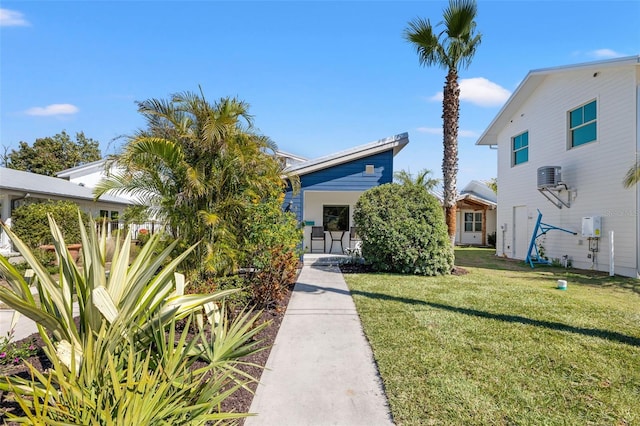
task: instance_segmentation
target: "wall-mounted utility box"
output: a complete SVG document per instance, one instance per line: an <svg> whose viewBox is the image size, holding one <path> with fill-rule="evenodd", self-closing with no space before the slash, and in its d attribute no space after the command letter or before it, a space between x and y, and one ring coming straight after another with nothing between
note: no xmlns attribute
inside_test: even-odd
<svg viewBox="0 0 640 426"><path fill-rule="evenodd" d="M582 217L582 237L595 238L599 238L602 236L601 223L601 216L594 216L590 217Z"/></svg>

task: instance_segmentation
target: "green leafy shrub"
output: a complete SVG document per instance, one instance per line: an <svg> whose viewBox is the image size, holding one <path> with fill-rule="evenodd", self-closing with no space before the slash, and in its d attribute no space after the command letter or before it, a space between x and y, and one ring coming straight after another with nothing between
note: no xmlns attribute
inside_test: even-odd
<svg viewBox="0 0 640 426"><path fill-rule="evenodd" d="M356 205L354 212L354 221L362 241L362 254L366 262L376 270L422 275L436 275L449 274L453 268L454 256L444 219L444 214L438 200L423 187L415 185L386 184L371 189L362 194Z"/></svg>
<svg viewBox="0 0 640 426"><path fill-rule="evenodd" d="M208 274L204 271L200 271L199 275L193 280L190 286L185 289L185 293L190 294L209 294L216 291L231 290L233 289L237 291L227 296L225 302L229 314L233 314L238 310L244 309L248 308L252 300L252 295L250 285L247 280L245 275L231 275L222 277L218 277L213 274Z"/></svg>
<svg viewBox="0 0 640 426"><path fill-rule="evenodd" d="M138 231L137 240L138 245L143 245L147 243L150 237L150 232L146 229L143 228Z"/></svg>
<svg viewBox="0 0 640 426"><path fill-rule="evenodd" d="M302 240L302 230L293 212L282 212L282 200L274 197L271 201L253 204L248 213L248 217L244 224L245 236L245 257L243 262L249 272L248 280L252 288L252 301L256 306L266 308L283 299L290 283L295 280L300 254L300 244Z"/></svg>
<svg viewBox="0 0 640 426"><path fill-rule="evenodd" d="M12 342L13 338L13 334L11 332L6 336L0 337L0 365L9 364L18 364L24 360L34 355L38 352L38 348L35 343L34 339L29 340L18 343Z"/></svg>
<svg viewBox="0 0 640 426"><path fill-rule="evenodd" d="M81 238L80 229L78 225L78 207L75 203L68 201L48 201L42 202L26 204L15 209L12 214L12 230L29 248L33 249L43 245L51 245L54 241L49 226L47 217L49 213L54 219L58 225L66 242L69 244L81 243ZM88 223L88 216L84 211L81 215L83 223Z"/></svg>
<svg viewBox="0 0 640 426"><path fill-rule="evenodd" d="M270 262L251 277L252 302L257 306L268 308L272 307L284 299L289 285L294 283L297 275L298 261L298 257L295 252L289 251L284 251L279 247L275 247L271 249L271 258Z"/></svg>

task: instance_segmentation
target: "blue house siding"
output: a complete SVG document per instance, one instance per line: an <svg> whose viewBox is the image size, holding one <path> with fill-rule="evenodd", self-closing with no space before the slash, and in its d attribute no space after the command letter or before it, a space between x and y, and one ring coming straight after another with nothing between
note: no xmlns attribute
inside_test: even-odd
<svg viewBox="0 0 640 426"><path fill-rule="evenodd" d="M301 191L294 196L290 188L286 191L284 203L285 207L292 201L292 209L296 214L299 221L303 220L304 215L303 206L304 192L308 190L317 191L364 191L379 185L392 182L393 178L393 150L387 151L300 176ZM366 165L374 165L374 174L365 174Z"/></svg>
<svg viewBox="0 0 640 426"><path fill-rule="evenodd" d="M343 190L358 191L363 191L382 184L391 182L393 177L393 152L390 150L385 152L370 156L301 176L301 186L303 190L339 191ZM365 174L365 169L366 165L374 165L374 174Z"/></svg>

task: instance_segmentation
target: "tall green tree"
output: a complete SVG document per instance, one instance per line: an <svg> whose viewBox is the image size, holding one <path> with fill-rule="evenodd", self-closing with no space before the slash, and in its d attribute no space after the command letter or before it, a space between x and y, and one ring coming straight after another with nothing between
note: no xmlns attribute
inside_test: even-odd
<svg viewBox="0 0 640 426"><path fill-rule="evenodd" d="M410 22L404 33L405 39L414 45L421 65L426 66L437 66L447 70L443 94L443 192L445 215L449 236L453 245L455 240L456 228L456 212L458 156L459 98L460 94L458 69L467 69L481 41L481 34L476 32L476 22L477 6L475 0L450 0L449 5L443 12L443 21L437 25L443 27L442 31L436 32L429 20L418 18Z"/></svg>
<svg viewBox="0 0 640 426"><path fill-rule="evenodd" d="M137 197L141 204L149 206L150 213L166 222L175 238L179 238L187 245L203 240L186 263L193 270L202 268L208 273L222 275L234 269L242 258L242 249L245 236L243 224L252 205L282 198L284 183L281 176L281 163L274 157L275 144L268 138L255 132L248 103L232 98L223 98L214 103L207 102L203 94L185 92L172 95L169 100L151 99L138 103L139 112L146 118L147 127L130 137L121 154L113 158L123 170L108 177L95 188L94 195L126 193Z"/></svg>
<svg viewBox="0 0 640 426"><path fill-rule="evenodd" d="M74 141L65 131L51 137L37 138L31 147L27 142L21 141L17 150L12 150L5 158L6 167L44 175L52 176L63 170L101 159L101 153L98 142L85 136L84 132L76 133Z"/></svg>
<svg viewBox="0 0 640 426"><path fill-rule="evenodd" d="M428 190L432 190L440 183L440 179L435 178L431 177L432 171L427 169L423 169L414 176L413 174L408 171L404 170L399 171L394 173L394 180L398 183L402 185L415 185L423 187Z"/></svg>

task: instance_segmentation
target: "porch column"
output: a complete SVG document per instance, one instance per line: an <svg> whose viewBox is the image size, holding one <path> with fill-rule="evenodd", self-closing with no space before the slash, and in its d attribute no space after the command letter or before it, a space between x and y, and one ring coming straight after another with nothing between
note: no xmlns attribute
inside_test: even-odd
<svg viewBox="0 0 640 426"><path fill-rule="evenodd" d="M482 245L485 246L487 245L486 236L486 230L487 214L487 210L486 206L484 206L482 212Z"/></svg>

